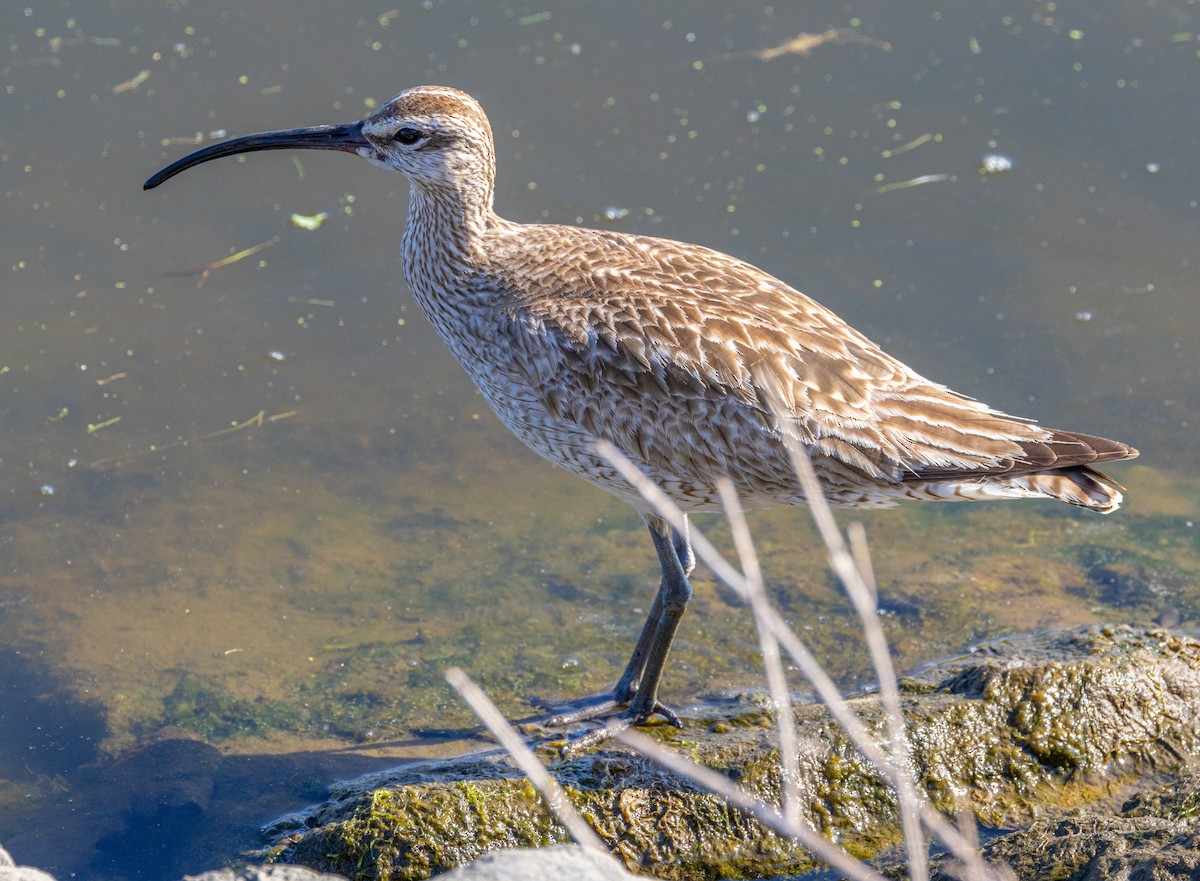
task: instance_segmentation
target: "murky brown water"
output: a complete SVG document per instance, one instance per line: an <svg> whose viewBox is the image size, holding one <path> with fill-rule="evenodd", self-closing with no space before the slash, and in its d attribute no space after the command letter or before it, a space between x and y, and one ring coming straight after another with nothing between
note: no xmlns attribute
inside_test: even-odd
<svg viewBox="0 0 1200 881"><path fill-rule="evenodd" d="M327 779L442 748L427 732L471 723L441 678L447 664L464 665L513 716L527 712L521 694L569 696L598 690L618 674L653 593L654 555L633 512L541 462L505 433L424 323L400 281L398 247L407 190L402 180L344 156L275 154L205 166L149 194L141 180L193 147L183 140L356 118L404 86L433 81L471 90L484 103L498 132L499 210L513 219L579 222L696 241L748 258L820 299L924 373L1013 412L1135 443L1144 458L1112 470L1130 488L1126 510L1107 519L1040 504L909 508L865 517L899 664L911 668L991 636L1098 620L1196 625L1200 390L1196 145L1200 23L1188 3L840 4L411 3L399 7L293 2L284 12L229 2L143 2L9 4L0 13L7 46L0 67L3 310L0 350L0 837L19 860L80 877L160 877L212 867L255 844L257 823L320 795ZM825 572L804 511L774 511L753 518L775 599L849 687L869 681L845 603ZM664 686L682 706L715 692L760 687L748 614L703 574ZM835 28L823 44L763 59L762 51ZM202 275L199 269L267 241L265 249ZM980 174L987 154L1010 158L1011 171ZM310 232L288 218L321 212L330 218ZM184 780L160 794L146 780Z"/></svg>

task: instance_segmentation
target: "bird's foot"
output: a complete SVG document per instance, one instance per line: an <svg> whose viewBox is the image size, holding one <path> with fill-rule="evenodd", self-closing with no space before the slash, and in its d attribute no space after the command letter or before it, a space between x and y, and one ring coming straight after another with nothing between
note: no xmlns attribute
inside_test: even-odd
<svg viewBox="0 0 1200 881"><path fill-rule="evenodd" d="M559 701L531 696L526 696L527 701L551 714L534 720L538 727L546 729L563 729L581 723L609 717L628 702L620 700L612 693L604 693L569 701Z"/></svg>
<svg viewBox="0 0 1200 881"><path fill-rule="evenodd" d="M595 746L621 732L646 723L654 716L659 716L678 729L684 725L675 711L656 699L641 701L636 696L631 700L620 700L615 694L609 693L584 698L566 703L553 703L541 700L532 700L537 705L556 713L531 723L541 731L565 729L586 722L600 721L600 726L577 736L568 738L562 748L564 753L573 753Z"/></svg>
<svg viewBox="0 0 1200 881"><path fill-rule="evenodd" d="M661 716L676 728L682 728L683 724L678 715L669 707L655 700L652 706L642 710L632 706L606 718L600 726L568 740L560 749L563 754L568 755L586 750L599 745L624 731L644 724L656 715Z"/></svg>

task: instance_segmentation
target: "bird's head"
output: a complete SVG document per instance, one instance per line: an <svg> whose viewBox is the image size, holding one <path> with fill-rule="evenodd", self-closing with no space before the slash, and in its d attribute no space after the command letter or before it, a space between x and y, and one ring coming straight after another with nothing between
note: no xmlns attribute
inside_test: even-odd
<svg viewBox="0 0 1200 881"><path fill-rule="evenodd" d="M424 86L404 91L362 121L362 135L372 149L358 152L377 165L402 172L417 184L429 187L456 189L481 177L491 178L494 171L494 154L490 124L482 108L475 99L463 92L447 87Z"/></svg>
<svg viewBox="0 0 1200 881"><path fill-rule="evenodd" d="M143 186L149 190L187 169L216 158L261 150L302 149L336 150L356 154L381 167L402 172L417 186L428 190L464 193L477 192L489 201L494 173L494 154L490 124L481 106L468 94L448 87L422 86L403 91L374 112L359 122L258 133L211 145L176 162L154 175Z"/></svg>

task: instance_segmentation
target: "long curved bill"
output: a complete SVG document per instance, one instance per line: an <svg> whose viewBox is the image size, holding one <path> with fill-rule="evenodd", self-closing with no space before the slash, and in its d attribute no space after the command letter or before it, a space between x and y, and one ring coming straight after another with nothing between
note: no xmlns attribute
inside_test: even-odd
<svg viewBox="0 0 1200 881"><path fill-rule="evenodd" d="M212 145L195 152L161 170L146 181L142 187L146 190L153 189L172 177L190 168L211 160L237 154L267 150L304 149L333 150L354 153L364 150L374 150L362 134L363 122L327 125L253 134Z"/></svg>

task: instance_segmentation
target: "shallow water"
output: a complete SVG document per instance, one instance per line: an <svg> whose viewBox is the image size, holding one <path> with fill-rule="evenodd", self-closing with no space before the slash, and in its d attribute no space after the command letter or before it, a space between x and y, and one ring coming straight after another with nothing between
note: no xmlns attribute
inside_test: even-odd
<svg viewBox="0 0 1200 881"><path fill-rule="evenodd" d="M1143 458L1111 470L1129 489L1125 510L1107 519L1046 504L909 507L859 518L866 523L897 661L909 670L995 636L1097 620L1194 628L1197 617L1198 332L1196 139L1199 26L1191 3L815 3L797 4L427 3L391 8L295 2L283 17L223 0L195 5L141 2L18 4L0 11L7 47L0 69L4 316L0 335L0 839L20 861L80 877L164 878L215 866L258 844L258 824L320 796L328 780L447 748L440 733L472 723L441 677L446 665L463 665L512 716L529 712L521 695L573 696L598 690L617 676L653 594L654 556L638 519L625 507L544 463L506 434L417 312L400 279L398 247L406 184L347 156L271 154L207 165L147 194L140 182L203 138L357 118L404 86L433 81L468 89L485 104L497 132L499 210L509 218L600 225L703 243L751 260L821 300L923 373L1012 412L1134 443ZM774 598L849 689L871 682L845 601L826 572L805 511L771 511L752 519ZM663 688L682 707L713 694L761 687L748 613L703 574ZM764 58L802 32L827 39ZM990 153L1011 159L1010 171L980 173ZM312 232L288 219L322 212L330 216ZM267 241L265 249L201 274L203 268Z"/></svg>

